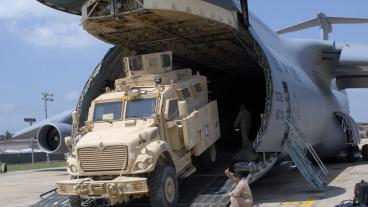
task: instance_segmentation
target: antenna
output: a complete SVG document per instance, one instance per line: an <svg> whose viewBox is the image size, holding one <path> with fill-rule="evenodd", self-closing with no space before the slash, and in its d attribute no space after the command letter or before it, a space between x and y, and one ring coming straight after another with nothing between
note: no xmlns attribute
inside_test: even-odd
<svg viewBox="0 0 368 207"><path fill-rule="evenodd" d="M318 13L317 18L295 25L278 31L277 34L284 34L298 31L303 30L310 28L319 26L321 31L321 39L324 40L329 40L329 34L333 31L332 26L334 24L359 24L368 23L368 19L362 18L356 18L334 17L329 17L327 16L323 13Z"/></svg>

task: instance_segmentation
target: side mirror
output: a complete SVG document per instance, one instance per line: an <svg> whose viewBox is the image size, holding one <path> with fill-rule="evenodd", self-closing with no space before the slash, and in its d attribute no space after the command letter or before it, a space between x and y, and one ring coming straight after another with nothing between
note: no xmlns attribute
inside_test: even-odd
<svg viewBox="0 0 368 207"><path fill-rule="evenodd" d="M73 111L72 114L72 124L75 126L79 124L79 120L80 114L78 111Z"/></svg>
<svg viewBox="0 0 368 207"><path fill-rule="evenodd" d="M65 137L65 140L64 141L66 146L68 147L69 151L71 151L73 144L73 140L71 136Z"/></svg>

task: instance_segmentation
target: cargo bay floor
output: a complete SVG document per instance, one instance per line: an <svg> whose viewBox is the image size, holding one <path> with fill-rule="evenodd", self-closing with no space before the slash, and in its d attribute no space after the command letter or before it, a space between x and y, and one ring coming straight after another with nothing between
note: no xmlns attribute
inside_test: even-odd
<svg viewBox="0 0 368 207"><path fill-rule="evenodd" d="M324 192L314 191L304 180L297 170L284 166L278 165L269 173L263 178L251 185L256 205L254 206L265 207L287 206L294 207L332 207L344 200L352 199L354 187L356 183L362 180L368 180L368 162L359 161L354 163L335 162L327 163L329 174L329 184ZM37 170L9 173L0 175L0 192L2 205L12 207L29 206L33 204L38 207L45 206L65 206L66 200L64 197L56 196L52 196L40 201L39 195L55 187L55 182L64 179L68 179L68 177L63 169L53 169L49 170ZM210 181L211 177L201 177L192 176L186 183L192 182L196 183L198 179L202 182ZM219 173L216 177L211 178L222 183L223 179ZM363 141L368 143L368 140Z"/></svg>

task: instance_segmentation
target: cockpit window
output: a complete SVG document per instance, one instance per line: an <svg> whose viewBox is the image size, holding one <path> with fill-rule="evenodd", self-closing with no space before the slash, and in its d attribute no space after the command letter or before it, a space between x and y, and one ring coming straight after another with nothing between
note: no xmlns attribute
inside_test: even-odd
<svg viewBox="0 0 368 207"><path fill-rule="evenodd" d="M148 98L146 99L142 99L127 101L126 110L126 114L125 118L127 119L136 118L145 118L152 117L155 115L156 109L156 98Z"/></svg>
<svg viewBox="0 0 368 207"><path fill-rule="evenodd" d="M101 103L97 103L95 106L94 112L93 121L115 120L120 120L122 117L122 108L123 102L119 101L115 102L111 102Z"/></svg>

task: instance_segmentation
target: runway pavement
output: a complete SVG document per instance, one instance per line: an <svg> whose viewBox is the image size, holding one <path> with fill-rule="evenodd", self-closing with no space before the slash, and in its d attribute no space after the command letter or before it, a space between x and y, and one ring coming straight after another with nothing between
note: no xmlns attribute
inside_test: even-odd
<svg viewBox="0 0 368 207"><path fill-rule="evenodd" d="M355 184L363 180L368 180L368 162L360 161L354 163L338 162L326 163L329 173L329 184L325 191L316 191L307 184L304 179L296 169L279 165L273 169L270 173L260 180L251 185L255 201L257 207L283 207L287 206L292 207L333 207L344 200L352 199ZM0 194L1 206L14 207L21 207L33 205L40 200L39 195L55 187L55 183L60 180L69 179L64 168L57 168L59 169L38 170L8 173L0 175ZM51 203L50 206L56 206Z"/></svg>

